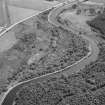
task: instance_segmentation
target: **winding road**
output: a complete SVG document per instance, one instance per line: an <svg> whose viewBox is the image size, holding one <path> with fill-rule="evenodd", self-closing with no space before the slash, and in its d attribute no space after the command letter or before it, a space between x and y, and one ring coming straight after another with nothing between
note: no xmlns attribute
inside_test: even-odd
<svg viewBox="0 0 105 105"><path fill-rule="evenodd" d="M96 40L95 35L94 37L92 32L88 34L86 33L81 35L83 38L89 41L90 49L91 50L90 53L79 61L78 61L72 65L65 68L61 70L51 73L35 78L24 82L19 83L9 89L5 94L2 100L1 105L12 105L14 97L15 97L16 93L20 87L21 88L24 84L26 84L30 82L40 81L44 79L48 78L55 75L55 74L58 75L63 72L64 73L68 73L66 74L71 73L78 72L79 70L84 68L85 66L86 65L90 63L91 62L96 60L99 53L99 49L97 45L97 38ZM61 11L71 6L73 6L71 5L75 3L76 2L72 2L71 4L67 4L58 6L50 12L49 16L48 17L49 22L50 22L55 25L58 26L60 26L68 30L75 32L76 31L77 33L77 30L75 30L74 31L73 26L70 28L64 26L59 23L56 18Z"/></svg>
<svg viewBox="0 0 105 105"><path fill-rule="evenodd" d="M79 67L79 70L84 68L85 66L85 65L89 64L89 63L94 61L97 60L98 52L99 54L99 49L97 45L98 43L97 39L94 33L89 31L90 32L85 33L87 32L85 30L81 35L83 38L89 41L90 48L91 50L91 54L88 55L90 56L85 57L87 58L82 60L82 61L75 65L75 69L73 71L76 69L77 73L78 72L77 68ZM64 10L62 9L67 9L68 8L74 4L76 4L76 1L73 2L67 5L66 4L58 7L58 8L53 9L50 13L48 17L48 21L56 26L60 26L67 30L72 31L74 34L76 31L77 36L79 32L79 29L74 29L76 28L72 26L69 28L66 26L64 26L58 22L56 18L61 12L62 11ZM73 69L73 66L72 67Z"/></svg>

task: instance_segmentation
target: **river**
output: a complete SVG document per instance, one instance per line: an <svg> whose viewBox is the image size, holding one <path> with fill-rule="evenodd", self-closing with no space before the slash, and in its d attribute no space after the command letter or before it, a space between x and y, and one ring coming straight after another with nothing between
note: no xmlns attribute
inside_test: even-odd
<svg viewBox="0 0 105 105"><path fill-rule="evenodd" d="M55 74L58 75L63 72L64 73L68 73L66 74L71 73L78 72L79 70L84 68L85 66L86 65L90 63L91 62L96 60L99 53L99 48L97 46L97 39L92 35L94 34L90 33L85 35L83 34L82 33L82 37L89 41L90 49L91 47L91 52L85 57L79 61L72 65L68 67L66 67L66 68L59 71L55 71L57 72L47 74L40 77L35 78L24 82L18 84L13 87L10 88L7 92L3 98L2 104L0 105L12 105L13 101L13 100L15 97L16 93L20 87L21 88L24 84L26 84L30 82L34 81L34 82L43 80L44 79L48 78L55 75ZM66 28L66 29L71 31L72 30L67 27L62 26L59 22L57 22L56 17L63 9L67 8L73 4L66 5L68 4L64 5L58 7L51 11L51 13L49 15L49 22L50 22L55 25L57 26L61 26L61 27ZM74 3L73 1L72 3ZM74 29L73 31L75 31Z"/></svg>

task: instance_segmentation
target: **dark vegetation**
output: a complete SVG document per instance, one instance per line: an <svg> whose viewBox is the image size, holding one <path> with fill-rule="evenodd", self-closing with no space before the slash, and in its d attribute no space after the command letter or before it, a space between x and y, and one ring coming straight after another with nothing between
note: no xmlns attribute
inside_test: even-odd
<svg viewBox="0 0 105 105"><path fill-rule="evenodd" d="M102 12L104 13L100 13L97 17L96 15L96 18L90 21L87 21L87 24L92 27L93 31L97 31L97 29L100 33L100 38L101 36L104 40L105 38L105 11Z"/></svg>
<svg viewBox="0 0 105 105"><path fill-rule="evenodd" d="M99 42L98 46L100 51L98 57L98 61L101 62L105 62L105 41L103 40Z"/></svg>
<svg viewBox="0 0 105 105"><path fill-rule="evenodd" d="M105 78L103 77L105 76L103 73L99 72L95 73L95 70L93 75L92 73L90 76L86 76L87 73L79 73L71 75L66 76L62 74L61 76L56 77L52 77L46 80L40 81L42 82L33 82L26 85L18 91L14 101L15 101L15 105L19 105L21 102L21 105L43 105L41 104L46 105L103 105L105 104L105 100L104 84L103 86ZM99 91L103 91L104 92L99 92ZM101 64L100 66L102 66ZM101 84L100 82L101 80ZM101 97L103 98L100 98Z"/></svg>
<svg viewBox="0 0 105 105"><path fill-rule="evenodd" d="M105 105L105 64L102 60L96 61L91 63L84 68L84 69L77 73L70 75L72 74L64 75L62 72L61 75L57 76L50 77L49 79L43 80L40 82L31 82L21 88L17 93L17 95L14 101L17 103L14 105L19 105L20 103L23 105L44 105ZM39 96L40 94L40 98ZM27 91L29 92L26 92Z"/></svg>

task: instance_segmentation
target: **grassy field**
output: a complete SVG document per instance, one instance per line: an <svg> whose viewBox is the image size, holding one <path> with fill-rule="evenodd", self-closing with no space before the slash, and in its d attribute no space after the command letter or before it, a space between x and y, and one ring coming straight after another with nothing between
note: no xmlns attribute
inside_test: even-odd
<svg viewBox="0 0 105 105"><path fill-rule="evenodd" d="M34 14L36 14L40 12L39 10L35 10L31 9L23 8L18 7L9 5L9 10L10 16L11 24L13 24L25 18Z"/></svg>
<svg viewBox="0 0 105 105"><path fill-rule="evenodd" d="M59 3L55 1L56 2L47 2L44 0L7 0L9 1L8 4L13 5L19 7L32 9L37 10L41 10L42 11L57 4Z"/></svg>

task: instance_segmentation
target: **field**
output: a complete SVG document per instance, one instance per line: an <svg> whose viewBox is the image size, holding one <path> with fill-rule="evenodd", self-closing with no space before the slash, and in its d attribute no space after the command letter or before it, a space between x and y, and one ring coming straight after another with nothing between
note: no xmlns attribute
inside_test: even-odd
<svg viewBox="0 0 105 105"><path fill-rule="evenodd" d="M44 0L8 0L8 4L14 6L22 8L21 7L23 8L37 10L42 11L51 7L55 6L55 5L59 3L55 1L56 2L47 2Z"/></svg>
<svg viewBox="0 0 105 105"><path fill-rule="evenodd" d="M11 23L12 24L13 24L22 20L23 19L24 19L32 15L34 15L40 12L39 10L35 10L26 8L23 8L11 5L8 5L9 12Z"/></svg>

